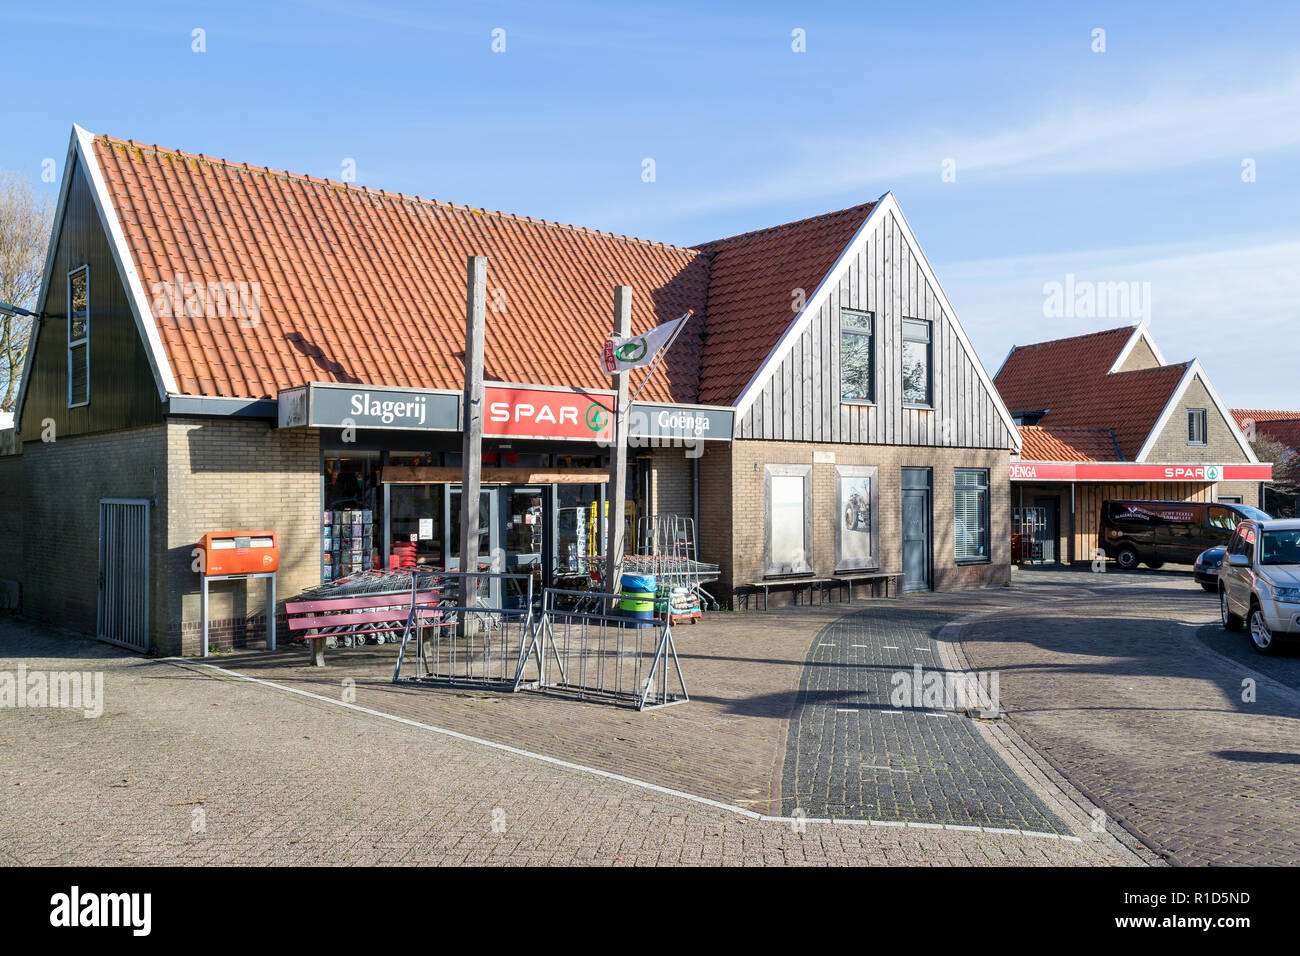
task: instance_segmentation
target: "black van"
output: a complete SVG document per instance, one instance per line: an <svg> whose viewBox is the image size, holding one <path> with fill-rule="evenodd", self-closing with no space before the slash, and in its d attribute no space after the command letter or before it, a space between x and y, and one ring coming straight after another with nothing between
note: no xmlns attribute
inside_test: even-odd
<svg viewBox="0 0 1300 956"><path fill-rule="evenodd" d="M1122 568L1131 569L1141 562L1158 569L1166 562L1191 565L1202 551L1226 543L1240 521L1246 518L1267 519L1267 514L1246 505L1218 503L1134 500L1104 500L1101 505L1099 547Z"/></svg>

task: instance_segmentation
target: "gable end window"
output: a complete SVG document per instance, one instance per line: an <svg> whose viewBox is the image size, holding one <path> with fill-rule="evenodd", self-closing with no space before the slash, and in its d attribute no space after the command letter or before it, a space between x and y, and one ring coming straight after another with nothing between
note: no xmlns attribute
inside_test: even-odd
<svg viewBox="0 0 1300 956"><path fill-rule="evenodd" d="M931 407L932 403L932 324L926 320L903 318L902 323L902 398L905 405Z"/></svg>
<svg viewBox="0 0 1300 956"><path fill-rule="evenodd" d="M870 313L845 310L840 310L840 377L841 401L851 403L871 403L875 402L874 315Z"/></svg>
<svg viewBox="0 0 1300 956"><path fill-rule="evenodd" d="M68 407L88 406L90 399L89 341L90 327L89 294L89 266L83 266L68 273L67 292L68 314L67 345L68 386Z"/></svg>
<svg viewBox="0 0 1300 956"><path fill-rule="evenodd" d="M1189 409L1187 413L1188 433L1187 444L1192 445L1205 445L1207 441L1206 437L1207 431L1207 413L1205 409Z"/></svg>

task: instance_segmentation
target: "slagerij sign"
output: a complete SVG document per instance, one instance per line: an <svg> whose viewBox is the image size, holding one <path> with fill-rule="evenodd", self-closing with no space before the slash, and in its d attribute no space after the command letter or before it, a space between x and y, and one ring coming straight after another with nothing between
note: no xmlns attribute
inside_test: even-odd
<svg viewBox="0 0 1300 956"><path fill-rule="evenodd" d="M409 390L325 384L313 384L283 391L279 395L279 427L348 427L405 430L457 431L460 427L460 403L458 394L425 390Z"/></svg>

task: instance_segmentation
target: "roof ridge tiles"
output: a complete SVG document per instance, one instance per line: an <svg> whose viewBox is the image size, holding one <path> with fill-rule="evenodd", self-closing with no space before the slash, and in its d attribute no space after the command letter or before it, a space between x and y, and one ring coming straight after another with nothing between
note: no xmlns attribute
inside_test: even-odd
<svg viewBox="0 0 1300 956"><path fill-rule="evenodd" d="M855 212L866 211L875 206L877 199L791 221L694 244L690 248L707 252L706 247L727 244L787 229L791 229Z"/></svg>
<svg viewBox="0 0 1300 956"><path fill-rule="evenodd" d="M527 221L540 226L613 239L629 243L698 254L702 251L696 247L689 247L581 226L480 207L475 207L442 200L401 193L396 195L403 201L438 209L460 210L517 221ZM217 157L210 157L173 148L142 144L105 134L96 134L95 138L111 145L131 146L138 150L150 149L160 155L169 155L184 159L195 159L210 165L239 169L242 165L246 170L249 164ZM307 173L296 173L265 166L252 168L261 170L264 174L283 177L289 180L374 195L374 191L363 185L357 185L314 176ZM394 198L385 192L385 198Z"/></svg>

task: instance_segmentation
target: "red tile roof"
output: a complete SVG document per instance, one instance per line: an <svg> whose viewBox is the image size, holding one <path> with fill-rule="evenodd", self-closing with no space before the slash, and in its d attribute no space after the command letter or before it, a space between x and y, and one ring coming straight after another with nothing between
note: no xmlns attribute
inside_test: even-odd
<svg viewBox="0 0 1300 956"><path fill-rule="evenodd" d="M1006 405L1013 413L1063 408L1077 404L1095 389L1097 383L1109 370L1133 334L1133 326L1014 347L994 380Z"/></svg>
<svg viewBox="0 0 1300 956"><path fill-rule="evenodd" d="M1135 331L1135 327L1124 327L1014 348L995 379L995 384L1011 413L1048 411L1037 423L1053 431L1061 426L1113 431L1124 458L1134 460L1191 363L1168 365L1115 373L1108 372Z"/></svg>
<svg viewBox="0 0 1300 956"><path fill-rule="evenodd" d="M1021 460L1028 461L1110 461L1122 460L1116 442L1115 433L1108 429L1064 427L1019 426L1022 439Z"/></svg>
<svg viewBox="0 0 1300 956"><path fill-rule="evenodd" d="M492 380L607 389L610 381L598 367L599 349L610 329L614 285L632 285L634 330L674 318L691 308L702 314L707 297L708 257L701 252L566 225L393 194L97 136L93 147L146 292L180 274L201 282L256 282L260 289L260 315L256 324L224 319L158 319L160 336L182 394L270 398L280 389L314 380L455 389L462 388L466 258L473 253L489 257L485 374ZM649 400L694 402L698 389L700 323L693 320L642 395Z"/></svg>
<svg viewBox="0 0 1300 956"><path fill-rule="evenodd" d="M687 249L568 225L369 189L96 135L92 146L147 296L179 277L204 283L257 283L260 309L256 324L228 319L154 317L181 394L272 398L278 390L315 380L451 389L461 388L466 257L487 255L489 303L485 366L489 380L594 388L611 384L598 367L599 350L610 329L614 285L633 286L633 329L643 330L694 308L696 315L642 395L646 400L732 404L793 319L791 293L800 287L810 296L873 207L868 204Z"/></svg>
<svg viewBox="0 0 1300 956"><path fill-rule="evenodd" d="M1300 411L1289 410L1232 409L1232 413L1237 422L1239 427L1243 428L1247 427L1247 422L1252 421L1256 423L1300 419Z"/></svg>
<svg viewBox="0 0 1300 956"><path fill-rule="evenodd" d="M1250 431L1250 423L1254 423L1254 429L1256 434L1279 442L1290 450L1300 448L1300 411L1233 409L1232 412L1238 424L1249 437Z"/></svg>
<svg viewBox="0 0 1300 956"><path fill-rule="evenodd" d="M740 394L795 317L795 290L803 290L803 299L810 298L876 204L868 203L819 216L706 243L695 247L711 256L706 336L702 357L700 403L731 404Z"/></svg>

